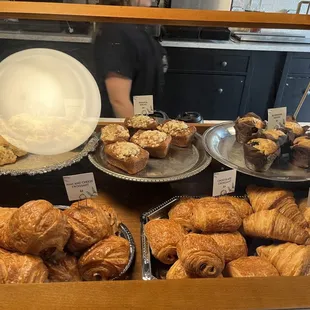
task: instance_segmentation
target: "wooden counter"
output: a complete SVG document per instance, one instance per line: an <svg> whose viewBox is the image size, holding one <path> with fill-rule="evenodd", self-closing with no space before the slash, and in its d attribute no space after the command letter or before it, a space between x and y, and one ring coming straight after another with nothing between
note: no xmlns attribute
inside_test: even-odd
<svg viewBox="0 0 310 310"><path fill-rule="evenodd" d="M201 309L206 308L217 309L304 308L310 308L310 277L290 278L281 277L264 279L214 279L179 281L167 281L159 280L146 282L140 281L109 282L29 285L0 285L0 309L58 309L63 308L96 309L100 308L115 309L129 309L133 308L146 309ZM37 176L22 176L16 177L0 176L0 206L19 206L27 201L35 199L45 199L55 204L69 204L63 182L62 176L82 173L93 172L99 192L98 201L108 203L115 208L121 219L130 230L134 237L137 249L135 264L130 275L131 280L141 280L140 214L177 195L210 195L212 191L213 173L222 170L223 166L215 162L207 169L198 175L189 179L171 183L161 184L147 184L133 183L119 180L104 174L91 165L88 160L84 159L79 163L59 171ZM248 184L253 184L269 186L280 186L294 190L297 195L299 190L304 194L308 192L310 183L290 184L269 182L238 174L236 189L236 195L244 195L244 187Z"/></svg>

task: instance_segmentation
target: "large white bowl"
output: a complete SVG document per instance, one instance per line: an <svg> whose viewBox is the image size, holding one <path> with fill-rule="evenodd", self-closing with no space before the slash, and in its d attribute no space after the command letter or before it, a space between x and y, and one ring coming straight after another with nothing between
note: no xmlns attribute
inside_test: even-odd
<svg viewBox="0 0 310 310"><path fill-rule="evenodd" d="M101 102L100 93L96 82L91 74L79 61L64 53L50 49L28 49L14 54L3 60L0 64L0 134L13 144L31 153L46 155L60 154L74 149L83 143L90 137L97 125L101 110Z"/></svg>

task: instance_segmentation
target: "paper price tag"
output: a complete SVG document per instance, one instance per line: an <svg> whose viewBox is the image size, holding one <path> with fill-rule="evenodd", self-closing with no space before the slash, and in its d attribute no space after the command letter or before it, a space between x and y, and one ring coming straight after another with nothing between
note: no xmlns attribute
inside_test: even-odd
<svg viewBox="0 0 310 310"><path fill-rule="evenodd" d="M275 129L285 125L286 120L287 116L287 108L285 107L281 108L269 109L268 112L268 129Z"/></svg>
<svg viewBox="0 0 310 310"><path fill-rule="evenodd" d="M134 96L133 100L134 102L134 114L137 115L146 115L153 114L154 112L153 95L149 95L145 96Z"/></svg>
<svg viewBox="0 0 310 310"><path fill-rule="evenodd" d="M227 195L227 194L235 192L236 178L237 173L235 169L226 171L222 172L219 172L214 174L213 187L213 195L214 197L218 196Z"/></svg>
<svg viewBox="0 0 310 310"><path fill-rule="evenodd" d="M81 174L68 176L64 176L63 178L67 193L69 201L81 200L94 197L98 195L95 181L93 173L84 173L86 174Z"/></svg>

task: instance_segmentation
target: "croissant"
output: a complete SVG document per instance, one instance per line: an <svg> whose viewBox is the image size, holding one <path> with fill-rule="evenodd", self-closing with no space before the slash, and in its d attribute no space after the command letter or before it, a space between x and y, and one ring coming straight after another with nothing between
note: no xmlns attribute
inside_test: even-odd
<svg viewBox="0 0 310 310"><path fill-rule="evenodd" d="M41 258L28 255L15 253L0 249L0 284L10 284L33 283L42 283L47 282L48 272L46 267L43 262Z"/></svg>
<svg viewBox="0 0 310 310"><path fill-rule="evenodd" d="M183 279L187 279L190 278L183 266L180 260L177 260L171 267L169 270L166 275L166 279L169 280Z"/></svg>
<svg viewBox="0 0 310 310"><path fill-rule="evenodd" d="M279 200L280 199L286 196L292 196L293 198L293 193L289 191L281 189L275 188L271 188L259 187L255 185L251 185L247 187L246 191L251 204L255 212L258 212L264 210L268 210L273 208L273 204Z"/></svg>
<svg viewBox="0 0 310 310"><path fill-rule="evenodd" d="M176 246L180 239L184 236L185 232L182 226L178 223L174 221L166 219L156 219L148 222L144 227L146 236L150 245L152 252L153 256L163 263L169 265L173 264L177 259L177 255Z"/></svg>
<svg viewBox="0 0 310 310"><path fill-rule="evenodd" d="M286 243L278 245L262 246L256 249L259 256L264 258L271 262L276 268L279 272L281 276L306 276L310 275L310 246L297 245L292 243Z"/></svg>
<svg viewBox="0 0 310 310"><path fill-rule="evenodd" d="M13 208L0 208L0 247L9 250L11 249L9 244L10 236L8 232L8 225L11 218L14 213L17 209Z"/></svg>
<svg viewBox="0 0 310 310"><path fill-rule="evenodd" d="M177 253L180 260L183 266L186 271L191 277L208 278L215 278L219 276L222 272L225 265L224 260L224 256L220 248L214 240L210 236L206 235L201 235L192 233L184 236L177 245Z"/></svg>
<svg viewBox="0 0 310 310"><path fill-rule="evenodd" d="M308 205L308 198L306 198L302 200L299 203L299 208L308 224L310 225L310 207Z"/></svg>
<svg viewBox="0 0 310 310"><path fill-rule="evenodd" d="M254 237L258 237L270 239L274 239L291 242L299 244L304 244L308 241L309 235L306 230L299 226L283 215L276 210L265 210L253 214L243 220L243 228L246 235Z"/></svg>
<svg viewBox="0 0 310 310"><path fill-rule="evenodd" d="M246 242L244 238L239 232L234 232L236 233L220 233L210 234L209 236L217 243L224 255L224 259L226 263L237 259L241 257L246 257L248 253L248 250Z"/></svg>
<svg viewBox="0 0 310 310"><path fill-rule="evenodd" d="M46 267L47 265L49 277L50 282L76 282L81 281L81 277L79 273L78 266L78 262L76 257L67 254L63 257L56 261L46 261L45 263Z"/></svg>
<svg viewBox="0 0 310 310"><path fill-rule="evenodd" d="M226 202L222 202L217 199L215 200L211 199L196 203L193 209L193 224L196 229L203 232L215 233L216 232L233 232L237 231L240 227L242 223L242 219L237 212L230 203Z"/></svg>
<svg viewBox="0 0 310 310"><path fill-rule="evenodd" d="M88 199L72 204L70 208L64 211L64 212L68 218L68 222L72 228L72 232L68 242L67 247L71 252L80 252L87 249L97 242L114 233L115 229L114 227L117 220L114 218L114 214L111 212L109 213L107 208L98 205L92 200Z"/></svg>
<svg viewBox="0 0 310 310"><path fill-rule="evenodd" d="M78 265L80 273L83 279L87 281L99 281L112 279L120 275L127 265L129 261L130 248L129 243L127 240L117 236L109 236L109 237L97 243L86 252L82 256L79 260Z"/></svg>
<svg viewBox="0 0 310 310"><path fill-rule="evenodd" d="M195 230L194 226L193 225L193 209L195 202L196 204L197 199L187 198L183 199L181 199L176 205L172 207L168 214L170 220L173 220L181 224L184 229L189 232L194 232Z"/></svg>
<svg viewBox="0 0 310 310"><path fill-rule="evenodd" d="M231 204L237 212L241 218L242 220L246 217L253 213L253 210L250 204L244 199L228 196L221 196L223 197L219 197L219 201L227 202Z"/></svg>
<svg viewBox="0 0 310 310"><path fill-rule="evenodd" d="M302 227L303 228L307 228L308 224L299 208L298 207L293 196L287 196L280 199L274 204L274 208L279 212L290 219L295 223Z"/></svg>
<svg viewBox="0 0 310 310"><path fill-rule="evenodd" d="M248 257L243 257L228 263L225 269L225 275L229 277L268 277L279 276L279 273L275 267L271 263L264 259L259 257L250 256Z"/></svg>
<svg viewBox="0 0 310 310"><path fill-rule="evenodd" d="M71 231L67 218L63 212L55 208L48 201L42 200L35 201L31 201L26 203L14 212L9 223L7 232L8 232L10 247L16 251L36 255L42 255L47 252L54 252L54 250L62 251L69 238Z"/></svg>

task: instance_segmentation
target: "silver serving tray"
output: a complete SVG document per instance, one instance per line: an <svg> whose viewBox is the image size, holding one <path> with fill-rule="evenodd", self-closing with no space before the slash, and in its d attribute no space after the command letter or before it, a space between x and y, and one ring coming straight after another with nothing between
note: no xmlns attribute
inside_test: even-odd
<svg viewBox="0 0 310 310"><path fill-rule="evenodd" d="M56 170L60 170L64 168L72 165L80 161L85 157L91 152L95 150L98 144L99 138L95 133L88 141L76 149L69 152L57 155L48 156L40 155L28 154L24 156L17 159L16 163L2 166L0 168L0 175L9 175L13 176L24 175L32 175L42 174Z"/></svg>
<svg viewBox="0 0 310 310"><path fill-rule="evenodd" d="M199 173L208 167L212 159L210 155L206 153L202 141L201 135L196 134L192 145L188 148L181 148L172 146L167 157L164 159L150 159L146 168L142 171L135 175L130 175L115 167L107 163L103 149L105 148L102 142L95 152L89 155L88 157L91 163L97 168L107 174L117 178L129 181L148 183L157 183L170 182L185 179L193 176Z"/></svg>
<svg viewBox="0 0 310 310"><path fill-rule="evenodd" d="M224 123L213 127L206 131L203 136L203 144L208 153L215 159L226 166L248 175L268 180L288 182L302 182L310 180L310 169L302 169L290 164L288 158L281 158L279 162L273 164L269 170L265 172L258 172L248 169L245 164L244 157L243 145L236 141L235 136L234 122Z"/></svg>

